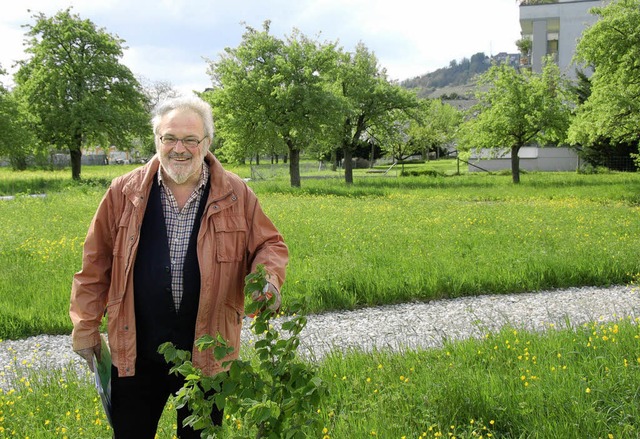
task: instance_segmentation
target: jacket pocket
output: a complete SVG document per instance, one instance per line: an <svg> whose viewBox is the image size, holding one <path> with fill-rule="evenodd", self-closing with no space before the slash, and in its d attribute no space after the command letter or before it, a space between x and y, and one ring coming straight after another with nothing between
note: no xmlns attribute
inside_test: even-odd
<svg viewBox="0 0 640 439"><path fill-rule="evenodd" d="M118 330L121 323L118 318L120 311L122 303L122 297L119 297L114 300L110 300L107 304L106 310L107 318L107 322L109 338L109 344L112 351L117 350L118 343L120 339L120 335Z"/></svg>
<svg viewBox="0 0 640 439"><path fill-rule="evenodd" d="M224 317L224 332L223 336L229 345L233 347L234 351L230 356L230 358L237 358L239 353L242 322L242 314L236 307L229 304L225 304Z"/></svg>
<svg viewBox="0 0 640 439"><path fill-rule="evenodd" d="M216 260L219 262L235 262L244 260L246 252L246 238L247 230L246 221L244 217L240 215L224 215L220 214L213 217L216 243Z"/></svg>
<svg viewBox="0 0 640 439"><path fill-rule="evenodd" d="M113 252L114 257L122 256L126 255L128 249L133 241L133 239L128 236L129 224L131 213L127 209L122 215L117 225L116 234L114 243Z"/></svg>
<svg viewBox="0 0 640 439"><path fill-rule="evenodd" d="M109 321L115 321L119 313L123 298L122 296L121 296L111 300L107 303L106 312L109 319Z"/></svg>

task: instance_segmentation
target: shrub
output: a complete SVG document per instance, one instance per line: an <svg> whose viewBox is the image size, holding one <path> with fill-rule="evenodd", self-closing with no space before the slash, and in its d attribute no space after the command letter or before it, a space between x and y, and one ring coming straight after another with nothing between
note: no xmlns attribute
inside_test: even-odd
<svg viewBox="0 0 640 439"><path fill-rule="evenodd" d="M248 431L257 438L306 438L300 427L320 428L318 409L321 399L326 391L325 383L318 377L315 368L296 359L296 351L299 344L299 335L306 324L306 317L297 314L281 326L292 335L288 338L283 338L270 322L276 313L265 306L265 302L253 301L247 307L247 314L257 314L250 327L259 337L254 345L258 363L239 359L223 363L229 370L208 378L190 362L190 352L176 350L171 343L163 344L160 349L166 360L174 365L171 370L184 376L186 380L184 386L178 393L176 401L178 409L187 406L193 414L185 420L185 424L204 431L203 437L216 437L221 428L212 425L210 414L214 404L235 422L237 429L245 432L242 437L247 437ZM199 350L212 349L216 360L221 361L233 351L219 333L216 338L206 335L197 340L196 345ZM257 272L246 277L245 295L250 298L253 293L264 291L267 282L264 267L259 265ZM267 307L275 298L268 298Z"/></svg>

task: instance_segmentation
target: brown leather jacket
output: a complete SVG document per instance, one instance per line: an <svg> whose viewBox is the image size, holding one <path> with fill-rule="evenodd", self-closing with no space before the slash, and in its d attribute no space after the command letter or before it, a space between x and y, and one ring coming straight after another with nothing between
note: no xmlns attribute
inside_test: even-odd
<svg viewBox="0 0 640 439"><path fill-rule="evenodd" d="M131 376L135 374L136 354L136 327L134 310L133 267L136 256L140 230L152 181L159 167L159 160L155 156L149 163L113 181L102 200L92 221L84 245L82 268L73 278L70 308L70 316L74 326L72 337L74 350L89 348L99 343L99 326L106 309L108 320L108 334L113 364L117 367L119 376ZM262 210L254 193L239 177L225 170L212 154L208 153L205 159L210 169L211 186L198 237L197 252L201 276L201 289L195 337L220 334L235 348L231 358L236 358L240 348L240 333L244 311L244 277L261 263L270 275L269 280L279 291L285 277L285 268L288 261L288 250L280 233ZM191 360L209 376L222 370L221 364L215 361L211 352L199 352L195 348Z"/></svg>

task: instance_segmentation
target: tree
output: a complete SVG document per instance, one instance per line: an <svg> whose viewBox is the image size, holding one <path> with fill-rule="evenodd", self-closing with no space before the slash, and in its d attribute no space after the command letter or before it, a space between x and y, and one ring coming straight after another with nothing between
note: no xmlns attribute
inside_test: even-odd
<svg viewBox="0 0 640 439"><path fill-rule="evenodd" d="M235 49L227 48L218 61L209 61L209 73L214 84L213 90L202 95L212 101L219 131L225 140L225 148L235 150L235 156L264 153L273 154L285 149L289 156L290 183L293 188L301 185L299 163L301 150L313 148L331 124L337 101L327 86L326 74L335 66L336 53L335 43L320 43L305 36L296 29L284 41L270 34L268 20L260 32L247 26L240 45Z"/></svg>
<svg viewBox="0 0 640 439"><path fill-rule="evenodd" d="M15 80L19 94L36 120L37 135L43 145L54 145L59 148L68 148L71 157L72 179L80 179L82 148L87 143L115 144L125 148L134 137L142 137L150 131L144 96L137 81L130 70L118 61L123 55L123 40L109 34L103 29L99 29L89 20L84 20L67 9L50 18L41 13L32 16L35 20L35 25L27 25L26 52L31 55L30 59L21 61Z"/></svg>
<svg viewBox="0 0 640 439"><path fill-rule="evenodd" d="M382 151L392 156L394 160L401 161L419 153L428 160L430 150L438 152L446 145L452 141L462 120L462 113L451 105L444 103L438 99L424 99L419 101L419 105L416 111L407 112L399 110L393 110L388 114L389 118L388 123L378 125L368 132L372 133L376 141L382 145Z"/></svg>
<svg viewBox="0 0 640 439"><path fill-rule="evenodd" d="M353 153L363 140L367 130L375 126L377 132L387 130L400 129L404 124L395 124L389 115L396 111L408 112L417 107L418 101L414 94L388 81L385 70L379 68L377 59L373 53L368 50L361 42L354 53L345 53L339 65L337 72L336 91L344 103L341 118L342 130L340 144L344 157L345 180L347 184L353 184L353 170L352 163Z"/></svg>
<svg viewBox="0 0 640 439"><path fill-rule="evenodd" d="M182 94L172 86L171 82L162 80L154 81L144 77L139 77L138 82L140 83L141 89L146 98L147 111L151 113L156 106L161 102L167 99L179 97Z"/></svg>
<svg viewBox="0 0 640 439"><path fill-rule="evenodd" d="M17 170L24 170L27 166L27 158L30 151L35 147L35 140L28 126L28 120L27 115L23 112L18 100L13 92L6 89L2 83L0 83L0 130L3 134L0 140L0 157L4 156L8 157L13 168ZM0 75L7 74L0 65Z"/></svg>
<svg viewBox="0 0 640 439"><path fill-rule="evenodd" d="M633 171L636 167L633 160L634 151L638 151L638 144L628 141L615 141L604 135L596 135L593 139L581 144L580 157L587 163L596 167L602 166L621 171ZM574 98L577 103L579 108L586 102L591 94L591 80L584 72L576 70L577 81L569 86L569 91L573 94ZM569 132L571 134L571 126Z"/></svg>
<svg viewBox="0 0 640 439"><path fill-rule="evenodd" d="M480 78L480 85L488 85L488 90L477 93L478 104L472 108L473 115L462 127L459 147L463 149L480 148L509 148L511 155L512 180L516 184L520 182L519 160L518 153L521 147L530 144L537 143L543 146L551 143L556 144L562 142L565 138L570 116L570 107L557 65L548 59L541 74L525 71L518 73L515 68L508 65L495 65Z"/></svg>
<svg viewBox="0 0 640 439"><path fill-rule="evenodd" d="M638 67L640 58L640 0L614 0L605 7L592 8L591 12L599 17L598 21L583 33L576 50L576 61L593 67L594 72L591 78L591 93L583 104L578 109L577 114L569 130L569 142L585 145L591 145L608 138L614 143L637 143L640 138L640 71Z"/></svg>
<svg viewBox="0 0 640 439"><path fill-rule="evenodd" d="M365 136L371 137L370 141L380 146L381 151L386 155L391 156L394 162L403 161L411 156L420 152L414 143L410 141L409 132L412 120L409 115L399 110L389 112L386 123L380 123L366 130Z"/></svg>
<svg viewBox="0 0 640 439"><path fill-rule="evenodd" d="M182 94L172 86L171 82L162 80L154 81L144 77L139 77L138 81L140 83L142 92L145 97L145 105L147 113L151 114L158 104L164 100L178 97ZM147 138L141 138L133 140L138 151L150 156L156 153L155 143L153 140L153 134L151 132Z"/></svg>
<svg viewBox="0 0 640 439"><path fill-rule="evenodd" d="M418 118L410 121L408 133L409 138L408 142L414 146L414 151L422 153L427 158L430 151L437 151L454 140L459 125L462 123L463 114L454 107L437 99L425 99L420 102L420 110L418 113Z"/></svg>

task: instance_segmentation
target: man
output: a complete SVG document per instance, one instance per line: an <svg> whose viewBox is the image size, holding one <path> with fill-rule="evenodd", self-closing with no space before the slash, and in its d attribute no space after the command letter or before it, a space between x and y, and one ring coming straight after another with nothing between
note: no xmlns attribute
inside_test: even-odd
<svg viewBox="0 0 640 439"><path fill-rule="evenodd" d="M284 280L288 251L281 235L262 210L255 195L240 178L225 170L209 150L213 136L213 122L210 106L200 98L175 98L159 105L152 120L157 155L145 165L113 181L102 200L90 225L84 246L82 269L73 278L70 313L74 327L72 337L74 350L92 366L93 355L100 356L99 326L105 311L108 319L108 337L112 359L112 420L116 439L154 439L158 422L169 395L176 392L184 383L180 378L168 373L169 367L157 351L160 344L171 340L178 348L192 351L192 361L208 375L219 373L223 368L211 353L194 351L194 341L201 336L221 334L235 350L228 360L238 356L244 307L244 277L262 263L269 274L269 292L275 296L275 308L281 303L279 290ZM188 412L182 408L178 413L178 437L183 438L200 438L199 433L181 425ZM213 412L212 419L219 425L222 420L222 412Z"/></svg>

